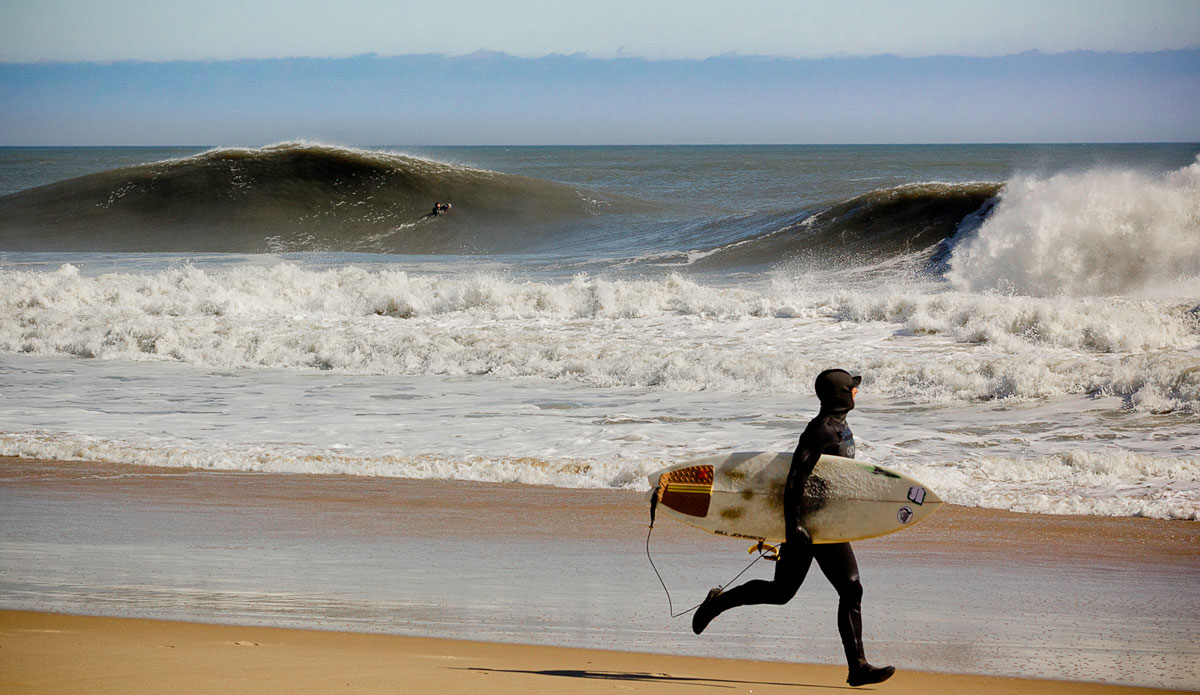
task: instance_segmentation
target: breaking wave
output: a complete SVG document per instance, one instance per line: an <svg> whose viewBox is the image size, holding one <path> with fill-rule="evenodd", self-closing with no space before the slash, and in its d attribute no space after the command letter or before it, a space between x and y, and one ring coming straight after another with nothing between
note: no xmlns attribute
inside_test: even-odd
<svg viewBox="0 0 1200 695"><path fill-rule="evenodd" d="M630 218L626 213L661 212L663 204L588 191L552 182L439 162L390 152L342 148L308 143L288 143L256 149L221 148L190 157L104 171L0 197L0 249L9 251L274 253L279 252L375 252L405 254L467 254L583 252L648 254L655 264L693 264L698 269L762 269L786 261L833 258L845 265L929 250L955 233L961 221L998 192L999 184L924 183L872 191L847 200L780 212L754 212L696 218L676 212L667 223L654 215ZM437 200L453 203L451 213L433 218L426 214Z"/></svg>
<svg viewBox="0 0 1200 695"><path fill-rule="evenodd" d="M196 156L106 171L0 197L0 249L9 251L216 252L376 252L406 254L574 254L636 267L680 266L696 272L795 270L883 266L945 279L954 290L1046 296L1195 296L1184 288L1200 286L1200 162L1167 174L1101 169L1040 177L1019 175L1006 182L918 183L874 190L846 199L777 211L725 214L667 211L662 204L584 190L561 184L386 152L288 142L260 149L217 149ZM450 214L427 217L432 201L452 201Z"/></svg>

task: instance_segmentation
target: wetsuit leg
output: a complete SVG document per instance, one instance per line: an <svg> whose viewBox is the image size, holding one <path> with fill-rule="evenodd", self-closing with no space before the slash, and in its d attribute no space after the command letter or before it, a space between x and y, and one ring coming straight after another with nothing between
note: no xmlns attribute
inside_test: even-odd
<svg viewBox="0 0 1200 695"><path fill-rule="evenodd" d="M715 617L725 611L739 606L764 604L783 605L792 599L805 579L813 558L813 546L805 532L801 540L786 542L780 546L773 580L752 580L727 590L714 589L698 608L693 616L692 627L695 634L700 634Z"/></svg>
<svg viewBox="0 0 1200 695"><path fill-rule="evenodd" d="M848 662L852 669L866 664L862 639L861 597L863 592L855 556L849 543L813 545L813 555L822 571L839 594L838 617L838 627Z"/></svg>
<svg viewBox="0 0 1200 695"><path fill-rule="evenodd" d="M725 611L739 606L764 604L783 605L792 599L805 579L813 558L813 545L809 533L798 521L802 516L798 513L790 513L785 515L786 541L779 547L773 581L752 580L727 590L713 589L693 614L692 627L694 632L699 635L715 617ZM785 509L791 508L785 500Z"/></svg>
<svg viewBox="0 0 1200 695"><path fill-rule="evenodd" d="M784 605L793 598L804 581L813 557L811 544L795 543L785 543L779 547L779 559L776 564L773 581L752 580L722 592L714 601L718 613L737 606L765 604Z"/></svg>

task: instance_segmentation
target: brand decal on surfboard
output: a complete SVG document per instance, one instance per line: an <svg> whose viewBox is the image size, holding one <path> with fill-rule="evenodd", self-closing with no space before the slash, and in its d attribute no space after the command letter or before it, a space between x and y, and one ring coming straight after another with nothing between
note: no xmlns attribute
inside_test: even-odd
<svg viewBox="0 0 1200 695"><path fill-rule="evenodd" d="M896 518L899 523L903 524L907 524L913 519L913 510L907 506L902 506L897 512Z"/></svg>

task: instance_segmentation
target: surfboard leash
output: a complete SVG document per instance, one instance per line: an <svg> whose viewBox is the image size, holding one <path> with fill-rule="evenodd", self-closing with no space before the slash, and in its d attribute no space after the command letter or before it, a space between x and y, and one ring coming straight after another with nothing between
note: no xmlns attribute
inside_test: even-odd
<svg viewBox="0 0 1200 695"><path fill-rule="evenodd" d="M651 496L650 509L650 522L645 545L647 558L666 594L668 601L669 614L672 619L688 614L698 608L701 604L696 605L679 613L675 613L673 609L673 604L669 590L655 564L652 558L650 547L650 538L653 531L660 488L656 488Z"/></svg>
<svg viewBox="0 0 1200 695"><path fill-rule="evenodd" d="M672 619L684 616L696 610L703 602L697 604L678 613L674 612L672 599L668 588L653 560L650 549L650 540L654 527L659 488L655 488L654 493L651 497L650 512L650 522L645 545L648 560L667 596L669 613ZM726 583L718 586L722 590L737 580L744 574L756 563L764 557L768 557L768 553L763 551L764 544L760 543L758 547L760 554L741 571ZM778 551L772 548L775 552L774 560L778 557Z"/></svg>

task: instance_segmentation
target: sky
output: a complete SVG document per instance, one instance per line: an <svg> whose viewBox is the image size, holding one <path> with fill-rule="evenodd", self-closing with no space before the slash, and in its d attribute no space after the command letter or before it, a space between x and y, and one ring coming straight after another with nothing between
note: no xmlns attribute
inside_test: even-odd
<svg viewBox="0 0 1200 695"><path fill-rule="evenodd" d="M174 0L0 0L0 62L145 60L149 61L300 57L344 57L372 53L388 56L427 53L461 55L484 49L529 58L581 52L595 58L636 57L655 59L706 58L730 53L805 58L891 54L908 57L939 55L1000 56L1034 50L1051 53L1078 50L1136 52L1200 47L1200 3L1195 0L745 0L589 0L582 2L535 0L348 1L308 0Z"/></svg>
<svg viewBox="0 0 1200 695"><path fill-rule="evenodd" d="M362 145L922 142L1200 141L1200 0L1156 1L862 2L664 0L564 2L445 0L441 2L229 2L0 0L0 145L67 144L158 144L251 145L299 139Z"/></svg>

